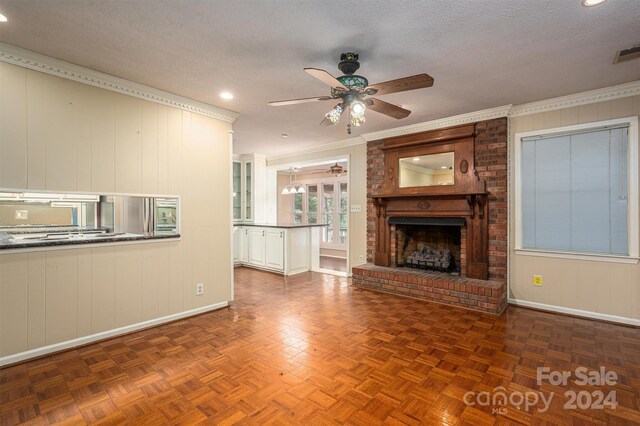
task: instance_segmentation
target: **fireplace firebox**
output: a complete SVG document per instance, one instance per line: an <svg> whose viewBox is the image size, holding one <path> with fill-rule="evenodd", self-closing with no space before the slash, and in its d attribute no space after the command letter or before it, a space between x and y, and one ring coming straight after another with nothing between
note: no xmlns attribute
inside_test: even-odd
<svg viewBox="0 0 640 426"><path fill-rule="evenodd" d="M392 264L397 267L431 270L459 275L461 271L462 235L465 221L458 218L411 218L395 217L389 219L394 236L395 243L391 255Z"/></svg>

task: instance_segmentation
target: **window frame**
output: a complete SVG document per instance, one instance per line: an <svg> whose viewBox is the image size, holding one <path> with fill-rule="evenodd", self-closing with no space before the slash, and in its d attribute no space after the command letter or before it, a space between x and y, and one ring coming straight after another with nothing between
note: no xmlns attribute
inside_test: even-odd
<svg viewBox="0 0 640 426"><path fill-rule="evenodd" d="M516 133L514 138L515 144L514 160L515 164L515 179L514 183L515 207L514 223L515 237L515 254L522 255L558 258L563 259L586 260L616 263L627 263L638 264L640 252L639 201L639 162L638 139L638 116L622 118L526 132ZM523 248L523 210L522 147L523 139L535 136L545 136L555 134L569 134L586 131L594 131L613 125L628 125L629 129L628 134L628 216L628 255L613 255L553 250Z"/></svg>
<svg viewBox="0 0 640 426"><path fill-rule="evenodd" d="M334 223L338 223L338 227L334 226L333 235L335 241L331 243L323 242L321 237L320 247L331 249L347 249L349 238L348 232L349 226L349 211L350 207L349 188L349 176L340 176L338 177L333 176L327 177L297 180L296 183L304 186L306 191L303 200L302 224L308 224L308 200L306 195L308 194L308 185L317 186L317 194L318 200L317 213L317 224L322 224L324 200L324 184L334 184L334 201L336 204L336 208L333 213ZM347 185L347 236L345 243L339 243L339 218L340 184L345 182ZM293 223L295 212L294 197L291 197L291 222Z"/></svg>

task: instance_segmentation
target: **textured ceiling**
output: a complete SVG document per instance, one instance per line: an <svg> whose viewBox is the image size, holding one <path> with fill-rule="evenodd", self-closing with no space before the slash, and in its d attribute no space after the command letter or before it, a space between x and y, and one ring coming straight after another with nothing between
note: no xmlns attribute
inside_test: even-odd
<svg viewBox="0 0 640 426"><path fill-rule="evenodd" d="M0 41L238 112L242 115L235 124L235 153L255 152L273 154L348 138L345 125L322 127L318 125L333 102L277 107L268 106L267 101L328 94L328 88L302 71L303 67L324 68L336 76L340 52L353 51L360 54L360 73L372 83L425 72L435 77L435 87L380 97L414 111L408 118L400 121L368 111L366 124L352 133L356 135L511 103L518 104L623 83L640 79L640 61L611 65L616 50L640 43L640 0L610 0L594 8L583 8L578 0L451 0L410 1L190 0L0 0L0 10L10 21L0 24ZM234 93L235 99L225 102L218 95L223 89Z"/></svg>

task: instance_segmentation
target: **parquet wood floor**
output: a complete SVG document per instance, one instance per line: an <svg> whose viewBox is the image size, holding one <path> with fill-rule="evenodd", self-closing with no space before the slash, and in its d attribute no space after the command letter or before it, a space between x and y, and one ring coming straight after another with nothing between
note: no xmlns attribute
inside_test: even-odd
<svg viewBox="0 0 640 426"><path fill-rule="evenodd" d="M397 425L442 424L452 425L533 424L640 424L640 330L632 328L511 307L500 317L350 287L346 278L310 273L287 277L239 267L236 272L236 301L233 307L187 319L0 370L0 424L212 424ZM601 365L618 374L617 385L599 388L604 391L616 390L619 406L614 410L563 410L565 390L598 390L573 383L558 387L536 383L536 366L546 366L554 370L571 370L581 366L596 370ZM492 413L492 407L468 406L463 402L466 391L483 392L502 386L509 392L539 391L558 394L546 413L509 406L501 413Z"/></svg>

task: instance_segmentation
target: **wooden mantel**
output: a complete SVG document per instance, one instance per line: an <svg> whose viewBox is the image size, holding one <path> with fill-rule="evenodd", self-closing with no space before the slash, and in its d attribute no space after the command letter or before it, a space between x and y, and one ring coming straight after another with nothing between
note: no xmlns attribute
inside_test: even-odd
<svg viewBox="0 0 640 426"><path fill-rule="evenodd" d="M381 192L369 195L376 210L376 238L374 260L375 264L381 266L391 266L391 231L388 219L392 217L452 217L465 219L467 240L466 242L467 254L466 274L468 278L488 279L488 195L485 181L479 179L475 172L474 149L475 124L385 139L381 148L384 152L384 178ZM402 158L441 153L454 152L454 185L412 187L404 188L399 187L399 162Z"/></svg>

